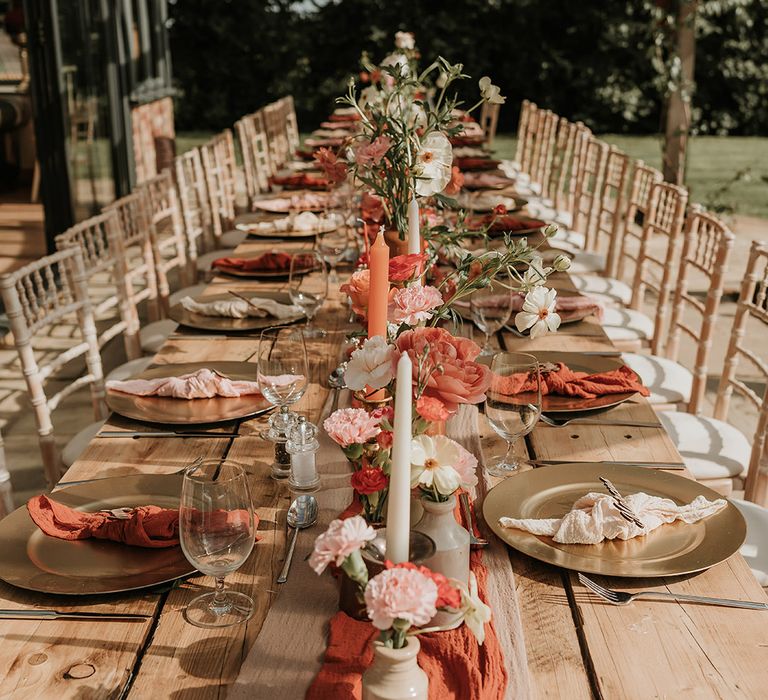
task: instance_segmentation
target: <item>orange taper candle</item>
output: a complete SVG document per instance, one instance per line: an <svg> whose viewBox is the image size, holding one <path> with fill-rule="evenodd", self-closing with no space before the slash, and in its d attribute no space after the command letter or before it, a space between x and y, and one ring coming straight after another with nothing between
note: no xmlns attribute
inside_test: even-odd
<svg viewBox="0 0 768 700"><path fill-rule="evenodd" d="M386 338L387 326L387 317L389 286L388 274L389 270L389 249L384 239L383 231L379 231L376 240L370 249L369 258L370 282L368 302L368 337L381 336Z"/></svg>

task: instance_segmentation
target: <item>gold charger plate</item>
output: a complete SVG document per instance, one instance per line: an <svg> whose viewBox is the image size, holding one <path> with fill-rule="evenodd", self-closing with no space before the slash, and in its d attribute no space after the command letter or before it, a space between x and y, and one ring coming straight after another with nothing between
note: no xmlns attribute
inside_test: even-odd
<svg viewBox="0 0 768 700"><path fill-rule="evenodd" d="M138 396L107 389L106 400L109 409L123 416L145 422L173 425L195 425L219 423L253 416L270 410L273 406L259 394L236 397L219 397L189 400L154 396ZM214 361L192 363L170 364L153 367L139 374L137 378L152 379L187 374L203 368L215 370L232 379L256 381L256 364L243 362Z"/></svg>
<svg viewBox="0 0 768 700"><path fill-rule="evenodd" d="M309 205L305 202L303 206L285 207L277 203L298 195L300 191L290 191L289 196L259 200L253 203L253 208L265 212L279 214L287 214L291 211L304 212L302 211L320 212L331 205L332 201L328 198L321 198L316 192L312 192L313 198L318 196L318 201L316 205ZM325 199L330 201L324 202Z"/></svg>
<svg viewBox="0 0 768 700"><path fill-rule="evenodd" d="M283 319L278 319L270 315L261 318L257 317L248 317L240 319L212 316L207 316L189 311L179 303L172 306L169 310L169 318L184 326L202 330L227 332L257 330L275 326L287 325L306 318L303 313ZM288 293L265 290L261 290L257 292L238 292L245 296L251 298L265 298L274 299L280 303L287 304L292 304ZM198 301L209 301L230 300L235 299L230 293L200 297Z"/></svg>
<svg viewBox="0 0 768 700"><path fill-rule="evenodd" d="M662 526L644 536L625 541L617 540L605 541L596 545L570 545L557 543L550 537L533 535L521 530L502 528L498 522L500 517L527 518L557 518L566 514L577 499L589 492L607 492L599 480L600 475L608 478L623 495L642 492L671 499L678 504L688 503L700 495L710 500L721 498L720 494L691 479L658 470L595 463L550 466L522 472L503 481L489 492L483 504L484 519L495 534L513 548L534 558L566 569L609 576L632 577L654 577L687 574L703 570L723 561L739 550L746 537L746 524L743 517L731 502L718 513L693 524L679 522Z"/></svg>
<svg viewBox="0 0 768 700"><path fill-rule="evenodd" d="M192 573L196 570L186 559L180 546L156 549L130 546L109 541L92 539L75 541L62 540L48 536L38 529L24 505L0 521L0 547L3 553L3 564L0 568L0 579L20 588L54 594L81 595L114 593L139 589L168 582ZM54 500L79 510L91 512L106 509L152 505L178 509L182 483L181 475L133 475L102 479L61 489L51 495Z"/></svg>

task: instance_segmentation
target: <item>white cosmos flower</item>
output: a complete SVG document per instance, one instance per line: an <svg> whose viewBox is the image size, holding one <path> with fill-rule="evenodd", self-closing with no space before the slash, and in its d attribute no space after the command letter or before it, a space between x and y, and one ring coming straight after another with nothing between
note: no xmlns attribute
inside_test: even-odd
<svg viewBox="0 0 768 700"><path fill-rule="evenodd" d="M479 86L482 98L487 102L491 104L503 104L506 102L506 98L500 94L500 88L492 83L491 78L486 75L479 80Z"/></svg>
<svg viewBox="0 0 768 700"><path fill-rule="evenodd" d="M415 171L417 176L416 193L420 196L431 196L442 191L450 182L452 171L453 154L450 142L443 133L437 131L429 134L423 139L416 155Z"/></svg>
<svg viewBox="0 0 768 700"><path fill-rule="evenodd" d="M515 327L521 332L530 328L530 337L535 338L545 333L556 331L561 321L560 316L555 312L556 300L556 290L538 286L526 294L522 309L515 317Z"/></svg>
<svg viewBox="0 0 768 700"><path fill-rule="evenodd" d="M491 608L481 600L478 593L478 584L474 573L470 571L469 578L469 584L468 591L462 591L462 595L463 619L467 626L476 638L480 646L484 643L485 633L484 625L490 621L491 617Z"/></svg>
<svg viewBox="0 0 768 700"><path fill-rule="evenodd" d="M460 456L456 442L444 436L431 437L426 435L422 435L412 439L411 456L411 487L421 486L427 489L435 489L441 494L447 496L455 492L461 485L461 477L455 466L459 462Z"/></svg>
<svg viewBox="0 0 768 700"><path fill-rule="evenodd" d="M347 387L354 391L359 391L368 386L374 389L384 388L393 379L393 358L394 346L387 343L386 339L380 336L375 336L366 340L363 345L352 353L345 372L344 377Z"/></svg>
<svg viewBox="0 0 768 700"><path fill-rule="evenodd" d="M395 35L395 47L402 50L413 50L415 47L415 35L411 32L398 31Z"/></svg>

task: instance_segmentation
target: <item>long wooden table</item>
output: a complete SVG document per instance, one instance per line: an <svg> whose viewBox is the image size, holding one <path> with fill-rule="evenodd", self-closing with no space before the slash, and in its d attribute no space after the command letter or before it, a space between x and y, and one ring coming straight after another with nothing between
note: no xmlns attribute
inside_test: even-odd
<svg viewBox="0 0 768 700"><path fill-rule="evenodd" d="M204 630L185 623L181 611L194 596L213 587L212 579L197 575L168 590L75 599L41 595L0 584L0 607L47 607L147 613L153 616L146 623L2 621L0 654L0 698L224 698L279 593L275 580L284 558L289 489L268 477L273 447L258 436L264 417L223 426L239 433L238 439L95 439L63 479L69 481L133 474L171 474L199 456L228 457L252 464L254 497L260 519L259 541L245 566L226 578L229 585L251 594L258 608L250 623L222 630ZM768 613L661 602L638 602L622 608L605 604L584 590L572 574L508 550L509 565L513 571L523 637L512 641L525 649L532 696L567 698L731 697L764 698L768 684L768 644L764 633ZM628 459L680 461L678 452L662 429L580 425L563 428L539 427L515 449L538 458L583 460ZM739 554L701 574L666 579L603 581L624 588L651 588L697 594L768 601ZM310 342L311 387L296 408L317 424L329 410L329 392L323 381L337 362L346 330L347 309L334 289L317 322L329 330L328 338ZM222 359L255 362L257 336L218 337L181 330L157 353L157 364ZM503 348L525 350L599 350L611 345L595 325L595 336L573 336L565 326L560 333L530 342L506 333L497 338ZM610 416L652 421L655 412L640 397L612 411ZM281 287L246 280L215 279L208 292ZM476 426L484 454L499 451L500 443L481 417ZM259 252L276 246L274 241L242 243L239 253ZM113 415L108 428L139 430L146 427ZM263 663L279 669L280 659L265 657ZM560 276L558 287L569 287L567 275ZM497 618L506 614L504 609L493 610Z"/></svg>

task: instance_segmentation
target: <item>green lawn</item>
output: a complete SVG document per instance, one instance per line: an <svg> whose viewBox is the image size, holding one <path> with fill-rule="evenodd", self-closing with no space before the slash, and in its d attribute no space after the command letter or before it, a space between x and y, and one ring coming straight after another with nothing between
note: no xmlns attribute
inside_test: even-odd
<svg viewBox="0 0 768 700"><path fill-rule="evenodd" d="M687 183L694 201L710 206L718 205L732 207L735 214L747 215L768 218L768 182L762 179L768 177L768 138L752 137L719 137L701 136L693 139L690 147ZM602 137L609 143L614 144L630 155L656 167L661 167L660 139L652 136L629 136L608 134ZM177 149L180 153L207 140L212 134L205 132L185 132L177 135ZM494 144L497 154L505 159L514 157L516 137L508 135L498 135ZM718 190L727 185L741 171L749 171L743 180L731 183L726 191L718 195Z"/></svg>

